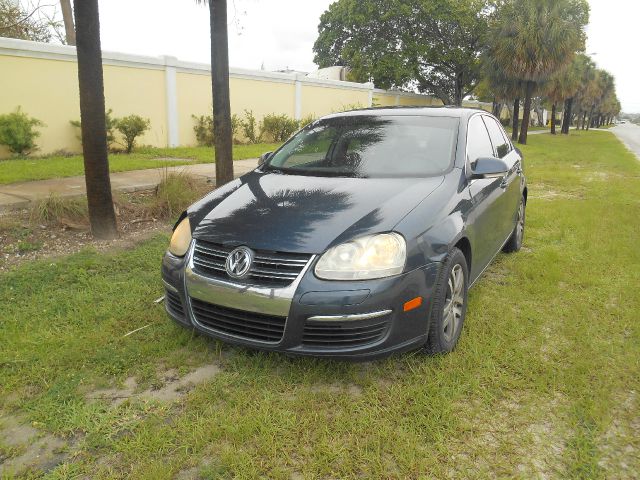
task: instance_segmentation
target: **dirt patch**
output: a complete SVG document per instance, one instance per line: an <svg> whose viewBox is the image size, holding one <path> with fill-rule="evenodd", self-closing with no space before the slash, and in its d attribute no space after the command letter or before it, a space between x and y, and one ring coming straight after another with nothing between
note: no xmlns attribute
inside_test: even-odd
<svg viewBox="0 0 640 480"><path fill-rule="evenodd" d="M599 465L605 472L604 478L615 479L640 479L640 399L636 391L632 390L617 395L613 403L616 407L612 413L612 421L607 429L598 441L600 457Z"/></svg>
<svg viewBox="0 0 640 480"><path fill-rule="evenodd" d="M64 440L49 434L45 434L34 428L23 419L15 417L5 417L0 419L0 437L9 455L4 457L0 449L0 476L9 478L22 472L30 470L46 472L64 462L68 455L67 451L68 443Z"/></svg>
<svg viewBox="0 0 640 480"><path fill-rule="evenodd" d="M29 212L24 210L0 216L0 272L8 270L23 263L39 259L53 258L77 253L86 248L90 247L102 252L122 248L129 248L159 233L164 232L168 234L171 230L170 222L156 219L137 219L133 218L128 221L120 220L119 231L120 237L111 241L96 240L92 236L87 225L76 224L48 225L31 223Z"/></svg>
<svg viewBox="0 0 640 480"><path fill-rule="evenodd" d="M330 384L324 384L316 385L312 386L310 390L315 393L321 393L338 394L345 393L351 396L357 397L362 396L363 392L362 388L355 384L351 384L334 383Z"/></svg>
<svg viewBox="0 0 640 480"><path fill-rule="evenodd" d="M470 418L463 419L468 432L466 436L461 437L460 452L451 456L452 466L449 470L449 477L454 478L463 477L474 471L477 477L498 477L507 472L517 471L520 478L561 478L564 464L562 459L567 431L563 423L556 413L563 401L560 395L550 399L541 399L523 405L518 398L527 398L529 394L511 396L496 402L490 409L478 407ZM477 452L473 457L465 452ZM510 464L517 458L518 464Z"/></svg>
<svg viewBox="0 0 640 480"><path fill-rule="evenodd" d="M583 196L577 193L563 192L559 191L548 188L543 189L537 188L536 190L529 193L528 195L528 199L548 200L563 199L581 199Z"/></svg>
<svg viewBox="0 0 640 480"><path fill-rule="evenodd" d="M86 398L90 400L104 400L108 401L113 405L118 405L129 399L136 398L165 402L173 402L178 400L196 386L211 379L221 372L221 368L216 364L210 364L198 368L182 377L179 376L178 371L173 369L162 373L159 384L143 391L138 391L138 386L134 377L127 378L123 384L122 388L115 388L96 390L89 393Z"/></svg>

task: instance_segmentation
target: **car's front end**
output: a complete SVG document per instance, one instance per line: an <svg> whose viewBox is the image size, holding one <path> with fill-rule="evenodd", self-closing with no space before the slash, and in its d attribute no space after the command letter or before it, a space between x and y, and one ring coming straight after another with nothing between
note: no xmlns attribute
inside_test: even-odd
<svg viewBox="0 0 640 480"><path fill-rule="evenodd" d="M344 281L322 280L314 273L320 256L250 249L255 256L247 279L235 281L225 270L225 264L234 249L194 238L183 258L167 252L163 261L162 272L166 295L166 310L172 318L181 324L229 343L299 355L328 356L344 359L370 359L418 347L425 342L430 295L435 283L439 265L435 263L401 274L379 279Z"/></svg>

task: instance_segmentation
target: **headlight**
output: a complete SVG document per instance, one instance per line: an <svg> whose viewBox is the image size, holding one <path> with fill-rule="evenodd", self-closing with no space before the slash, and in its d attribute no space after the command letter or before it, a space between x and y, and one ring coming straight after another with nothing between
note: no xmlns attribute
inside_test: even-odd
<svg viewBox="0 0 640 480"><path fill-rule="evenodd" d="M398 274L403 271L406 259L406 243L403 237L395 232L361 237L352 241L344 243L330 249L322 255L315 268L315 274L320 278L328 280L359 280L380 278Z"/></svg>
<svg viewBox="0 0 640 480"><path fill-rule="evenodd" d="M174 230L168 250L174 255L179 257L184 256L187 252L192 239L189 218L185 217Z"/></svg>

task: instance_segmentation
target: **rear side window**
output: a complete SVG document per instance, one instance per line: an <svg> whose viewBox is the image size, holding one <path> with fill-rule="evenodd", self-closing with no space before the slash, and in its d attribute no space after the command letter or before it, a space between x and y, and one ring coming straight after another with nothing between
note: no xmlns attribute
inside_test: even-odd
<svg viewBox="0 0 640 480"><path fill-rule="evenodd" d="M480 115L476 115L470 119L468 126L467 139L467 152L469 161L473 164L478 158L485 157L494 157L493 147L488 133L484 123Z"/></svg>
<svg viewBox="0 0 640 480"><path fill-rule="evenodd" d="M483 118L485 122L490 137L497 156L498 158L502 158L508 154L511 149L511 145L506 139L504 135L501 127L496 120L491 117L485 116Z"/></svg>

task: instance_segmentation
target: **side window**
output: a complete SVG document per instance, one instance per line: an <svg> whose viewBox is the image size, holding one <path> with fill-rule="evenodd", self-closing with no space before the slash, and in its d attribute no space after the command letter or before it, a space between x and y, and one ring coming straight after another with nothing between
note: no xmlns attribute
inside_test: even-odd
<svg viewBox="0 0 640 480"><path fill-rule="evenodd" d="M502 158L506 156L510 151L511 147L510 143L506 140L503 134L501 126L497 123L495 119L487 116L483 116L484 120L492 142L495 149L496 154L498 158Z"/></svg>
<svg viewBox="0 0 640 480"><path fill-rule="evenodd" d="M493 148L485 125L480 115L476 115L470 119L468 126L467 137L467 152L469 161L473 164L479 157L493 157L494 155Z"/></svg>

